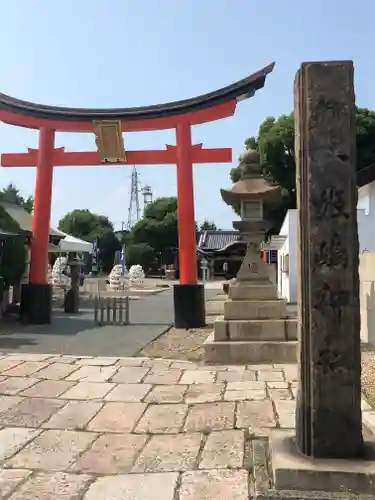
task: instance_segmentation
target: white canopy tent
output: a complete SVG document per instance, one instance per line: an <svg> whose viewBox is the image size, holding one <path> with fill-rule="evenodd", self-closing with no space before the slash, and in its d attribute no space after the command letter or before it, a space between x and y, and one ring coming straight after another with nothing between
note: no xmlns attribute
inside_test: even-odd
<svg viewBox="0 0 375 500"><path fill-rule="evenodd" d="M61 252L81 252L79 253L88 252L92 252L92 243L87 242L67 234L65 233L65 238L59 241L59 247Z"/></svg>

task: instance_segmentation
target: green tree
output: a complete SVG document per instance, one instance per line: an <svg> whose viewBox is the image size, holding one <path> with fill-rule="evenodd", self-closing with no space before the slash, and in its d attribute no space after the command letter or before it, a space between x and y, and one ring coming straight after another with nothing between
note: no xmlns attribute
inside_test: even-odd
<svg viewBox="0 0 375 500"><path fill-rule="evenodd" d="M113 232L113 225L109 219L105 216L93 213L86 209L75 209L64 216L59 222L58 228L64 232L86 241L92 241L93 238L98 237L104 233L111 231Z"/></svg>
<svg viewBox="0 0 375 500"><path fill-rule="evenodd" d="M178 230L177 201L177 197L163 197L157 199L146 207L143 219L137 222L133 227L128 235L125 242L127 251L131 256L136 255L142 250L145 256L144 259L148 261L150 257L152 248L153 254L153 261L161 258L164 264L172 263L174 259L175 249L178 248ZM206 221L210 228L217 228L212 222ZM199 228L195 225L196 233ZM126 263L130 265L129 259ZM134 245L137 248L133 249Z"/></svg>
<svg viewBox="0 0 375 500"><path fill-rule="evenodd" d="M296 170L294 146L294 121L293 114L279 116L279 118L271 117L266 118L260 126L257 137L251 137L245 141L245 148L259 151L261 157L262 175L272 183L280 185L282 189L282 198L278 207L275 207L271 217L274 222L274 231L278 232L288 209L296 208ZM375 112L364 108L356 108L357 156L357 171L375 162ZM237 182L241 176L241 170L238 166L231 170L230 175L232 182Z"/></svg>
<svg viewBox="0 0 375 500"><path fill-rule="evenodd" d="M146 207L143 219L139 221L134 225L129 234L127 240L126 252L131 258L127 260L127 264L131 266L132 258L140 259L141 254L146 268L150 266L151 261L155 260L161 254L166 257L165 263L168 263L169 256L172 259L173 252L170 250L178 247L177 197L163 197L157 199Z"/></svg>
<svg viewBox="0 0 375 500"><path fill-rule="evenodd" d="M155 251L151 246L146 243L140 243L136 244L133 244L126 248L125 254L127 267L131 267L133 265L141 265L145 271L150 267L155 256Z"/></svg>
<svg viewBox="0 0 375 500"><path fill-rule="evenodd" d="M149 219L142 219L135 224L129 234L129 244L147 244L154 249L158 248L164 242L159 238L158 231L161 227L161 223L155 220Z"/></svg>
<svg viewBox="0 0 375 500"><path fill-rule="evenodd" d="M144 218L135 224L130 233L130 239L132 244L145 243L154 249L155 252L164 252L167 248L178 247L178 233L177 210L177 199L174 197L167 197L165 198L160 198L149 204L146 208Z"/></svg>
<svg viewBox="0 0 375 500"><path fill-rule="evenodd" d="M361 170L375 163L375 111L368 110L367 108L357 108L356 119L356 132L357 154L357 171Z"/></svg>
<svg viewBox="0 0 375 500"><path fill-rule="evenodd" d="M130 231L128 230L122 230L121 233L117 232L116 236L119 240L122 245L126 245L130 243Z"/></svg>
<svg viewBox="0 0 375 500"><path fill-rule="evenodd" d="M21 230L17 222L12 219L4 209L4 208L0 206L0 228L6 231L17 234L16 236L12 236L1 241L0 256L0 275L4 280L4 284L5 288L9 288L9 286L18 284L19 283L25 269L26 260L25 235Z"/></svg>
<svg viewBox="0 0 375 500"><path fill-rule="evenodd" d="M0 190L0 203L1 201L18 205L25 209L27 212L32 213L34 204L34 199L31 195L25 198L20 194L20 192L14 184L10 183L7 187Z"/></svg>
<svg viewBox="0 0 375 500"><path fill-rule="evenodd" d="M218 230L216 224L213 222L206 219L205 219L203 223L201 224L199 229L201 232L206 231L212 230L214 231Z"/></svg>
<svg viewBox="0 0 375 500"><path fill-rule="evenodd" d="M150 219L162 222L169 213L177 214L177 197L161 197L150 203L146 207L144 213L144 219Z"/></svg>
<svg viewBox="0 0 375 500"><path fill-rule="evenodd" d="M99 259L104 271L109 272L113 267L115 252L121 249L121 244L114 234L113 225L109 219L105 216L93 213L86 209L77 209L66 214L60 221L58 227L60 230L83 240L91 242L95 239L98 239Z"/></svg>

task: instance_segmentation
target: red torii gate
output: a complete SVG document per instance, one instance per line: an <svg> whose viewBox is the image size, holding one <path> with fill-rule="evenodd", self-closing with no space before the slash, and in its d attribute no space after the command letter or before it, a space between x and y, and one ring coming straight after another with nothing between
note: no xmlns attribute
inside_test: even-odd
<svg viewBox="0 0 375 500"><path fill-rule="evenodd" d="M197 163L220 163L232 161L232 148L204 149L201 144L193 145L191 141L191 126L222 119L233 115L238 101L251 97L264 86L266 77L273 69L274 62L256 73L227 87L195 98L154 106L121 109L80 109L49 106L26 102L0 93L0 122L39 130L39 149L30 149L25 153L16 154L8 153L1 155L1 166L6 167L37 167L31 247L30 282L25 288L23 296L27 304L27 313L30 323L49 323L51 319L51 288L47 282L48 251L53 173L53 166L91 166L103 164L111 165L126 164L136 165L157 164L177 164L177 182L180 284L174 287L175 323L177 327L197 327L205 325L204 287L197 284L197 271L193 176L192 164ZM159 130L176 129L176 146L167 145L165 150L151 151L125 151L122 133L126 132ZM98 152L67 152L62 148L54 148L55 131L95 133Z"/></svg>

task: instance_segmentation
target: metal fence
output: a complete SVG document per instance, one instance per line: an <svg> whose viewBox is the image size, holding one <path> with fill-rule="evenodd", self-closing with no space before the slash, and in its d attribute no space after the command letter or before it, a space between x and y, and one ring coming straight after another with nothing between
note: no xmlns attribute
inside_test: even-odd
<svg viewBox="0 0 375 500"><path fill-rule="evenodd" d="M130 301L128 296L121 296L105 297L98 295L94 299L94 320L97 325L127 325L130 321L130 313L129 309Z"/></svg>
<svg viewBox="0 0 375 500"><path fill-rule="evenodd" d="M79 303L81 308L94 310L94 322L98 325L127 325L130 321L130 298L126 292L118 290L116 291L107 291L105 280L98 280L97 282L89 283L79 292ZM65 296L69 286L61 285L53 285L53 301L54 307L63 308Z"/></svg>
<svg viewBox="0 0 375 500"><path fill-rule="evenodd" d="M101 278L94 281L89 280L85 280L82 289L83 292L88 294L91 295L101 295L104 291L104 294L107 290L107 286L106 279L102 278Z"/></svg>

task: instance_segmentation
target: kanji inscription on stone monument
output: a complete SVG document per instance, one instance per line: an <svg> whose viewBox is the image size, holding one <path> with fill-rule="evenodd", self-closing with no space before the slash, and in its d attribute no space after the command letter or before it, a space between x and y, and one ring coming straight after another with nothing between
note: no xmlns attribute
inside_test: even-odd
<svg viewBox="0 0 375 500"><path fill-rule="evenodd" d="M300 387L297 400L296 442L299 449L306 455L324 458L351 458L361 456L363 448L360 383L360 320L359 297L358 256L356 165L355 132L355 103L352 62L303 63L295 81L295 138L297 173L297 194L299 214L299 247Z"/></svg>

